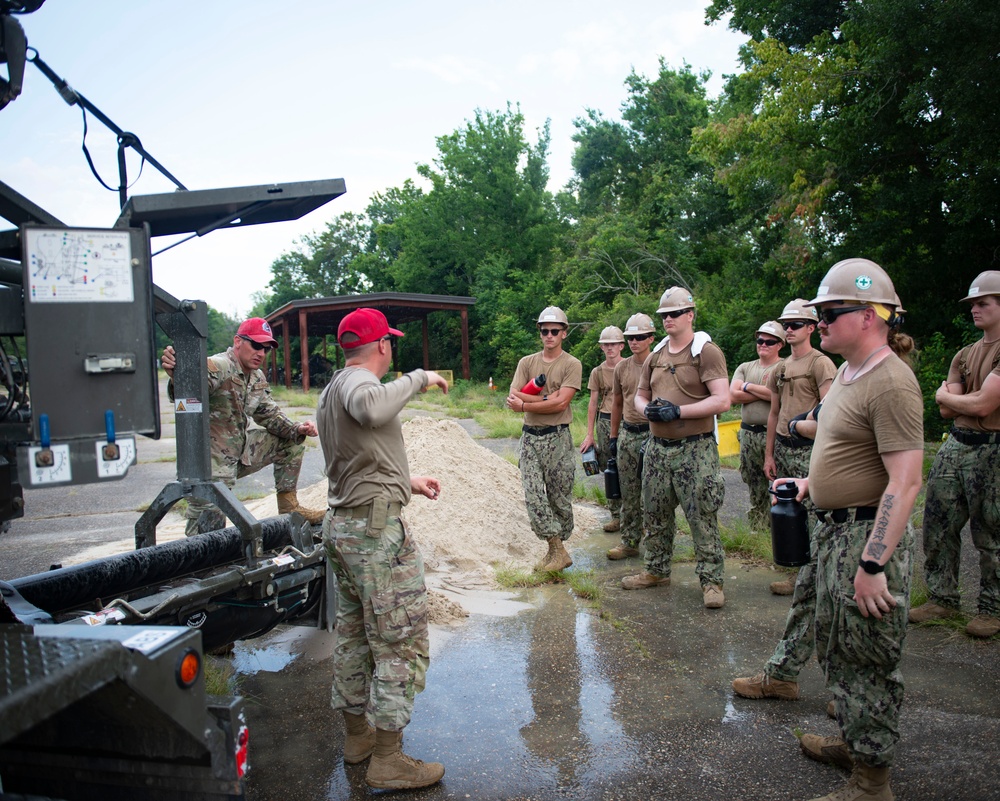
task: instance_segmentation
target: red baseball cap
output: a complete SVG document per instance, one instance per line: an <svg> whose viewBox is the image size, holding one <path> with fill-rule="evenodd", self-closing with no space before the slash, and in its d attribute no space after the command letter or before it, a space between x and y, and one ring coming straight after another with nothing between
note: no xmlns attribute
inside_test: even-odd
<svg viewBox="0 0 1000 801"><path fill-rule="evenodd" d="M350 349L379 340L387 335L404 336L403 332L388 326L387 319L380 311L370 308L360 308L351 312L342 319L338 328L338 341L342 348ZM347 334L348 340L344 341Z"/></svg>
<svg viewBox="0 0 1000 801"><path fill-rule="evenodd" d="M273 336L272 329L264 318L254 317L243 322L239 327L236 335L240 337L246 337L258 343L268 345L272 347L277 347L277 343Z"/></svg>

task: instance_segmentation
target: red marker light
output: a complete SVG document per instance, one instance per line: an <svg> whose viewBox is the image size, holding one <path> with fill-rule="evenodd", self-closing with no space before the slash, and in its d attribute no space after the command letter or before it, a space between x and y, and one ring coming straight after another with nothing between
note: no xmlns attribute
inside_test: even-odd
<svg viewBox="0 0 1000 801"><path fill-rule="evenodd" d="M187 689L194 685L200 675L201 663L201 656L195 651L189 649L184 653L179 662L177 667L176 676L178 684L182 689Z"/></svg>

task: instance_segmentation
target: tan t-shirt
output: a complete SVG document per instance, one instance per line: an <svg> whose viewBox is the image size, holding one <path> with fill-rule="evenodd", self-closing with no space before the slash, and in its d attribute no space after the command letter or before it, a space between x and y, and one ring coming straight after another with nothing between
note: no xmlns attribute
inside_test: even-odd
<svg viewBox="0 0 1000 801"><path fill-rule="evenodd" d="M622 397L622 415L624 420L631 424L644 424L648 422L646 418L635 410L633 401L638 387L644 362L639 362L634 355L621 360L615 368L614 375L613 393Z"/></svg>
<svg viewBox="0 0 1000 801"><path fill-rule="evenodd" d="M947 379L948 383L964 383L966 394L980 390L989 374L1000 375L1000 340L989 345L982 339L960 350L952 360ZM959 427L986 432L1000 431L1000 407L985 417L975 417L960 415L954 419L954 424Z"/></svg>
<svg viewBox="0 0 1000 801"><path fill-rule="evenodd" d="M387 384L382 384L372 371L359 367L348 367L336 372L321 395L317 409L317 425L328 477L328 502L331 507L356 507L382 497L389 502L409 503L411 495L410 478L399 413L412 397L428 385L425 370L415 370Z"/></svg>
<svg viewBox="0 0 1000 801"><path fill-rule="evenodd" d="M746 383L757 384L766 386L767 378L781 362L780 360L766 367L758 359L753 361L739 364L732 378L741 384ZM766 425L770 410L770 401L757 400L741 405L741 418L742 422L751 425Z"/></svg>
<svg viewBox="0 0 1000 801"><path fill-rule="evenodd" d="M564 385L578 391L582 388L582 362L564 351L552 362L545 362L542 357L543 352L540 351L522 358L519 362L511 386L511 391L519 391L531 379L545 373L546 381L542 395L553 395ZM547 414L525 412L524 423L533 426L545 426L572 423L572 408L568 406L562 412Z"/></svg>
<svg viewBox="0 0 1000 801"><path fill-rule="evenodd" d="M650 392L650 399L662 398L680 406L690 404L709 397L707 382L721 378L728 384L728 373L725 358L720 348L710 341L704 347L698 357L692 356L690 344L678 353L669 353L669 344L649 356L643 365L638 389ZM676 439L714 431L714 414L707 417L680 419L667 423L650 421L650 430L655 437Z"/></svg>
<svg viewBox="0 0 1000 801"><path fill-rule="evenodd" d="M912 370L895 355L891 355L852 382L844 383L842 366L825 398L810 459L809 490L811 499L821 510L861 506L878 506L888 482L888 476L880 454L923 449L923 403L920 388Z"/></svg>
<svg viewBox="0 0 1000 801"><path fill-rule="evenodd" d="M791 419L814 408L820 401L819 387L836 376L837 368L829 357L818 351L814 350L800 358L785 357L769 375L767 385L770 390L778 394L780 407L776 430L777 435L788 436L788 424Z"/></svg>
<svg viewBox="0 0 1000 801"><path fill-rule="evenodd" d="M614 368L605 361L602 364L592 370L588 383L588 390L592 393L597 392L600 400L598 411L604 413L610 413L612 404L612 392L614 373Z"/></svg>

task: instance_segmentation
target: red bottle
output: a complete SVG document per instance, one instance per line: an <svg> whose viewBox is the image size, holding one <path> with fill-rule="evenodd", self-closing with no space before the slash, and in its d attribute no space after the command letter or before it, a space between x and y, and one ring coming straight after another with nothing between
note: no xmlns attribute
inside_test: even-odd
<svg viewBox="0 0 1000 801"><path fill-rule="evenodd" d="M532 395L537 395L542 393L546 383L546 377L544 373L532 379L522 387L521 392Z"/></svg>

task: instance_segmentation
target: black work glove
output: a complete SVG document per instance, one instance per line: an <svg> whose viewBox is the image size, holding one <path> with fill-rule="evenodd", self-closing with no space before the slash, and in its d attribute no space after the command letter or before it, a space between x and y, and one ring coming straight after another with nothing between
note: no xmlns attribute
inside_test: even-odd
<svg viewBox="0 0 1000 801"><path fill-rule="evenodd" d="M608 452L610 457L617 459L617 444L618 440L616 436L616 438L610 438L608 441Z"/></svg>
<svg viewBox="0 0 1000 801"><path fill-rule="evenodd" d="M647 418L651 421L670 422L680 417L680 407L669 401L661 398L657 398L646 406L644 412Z"/></svg>

